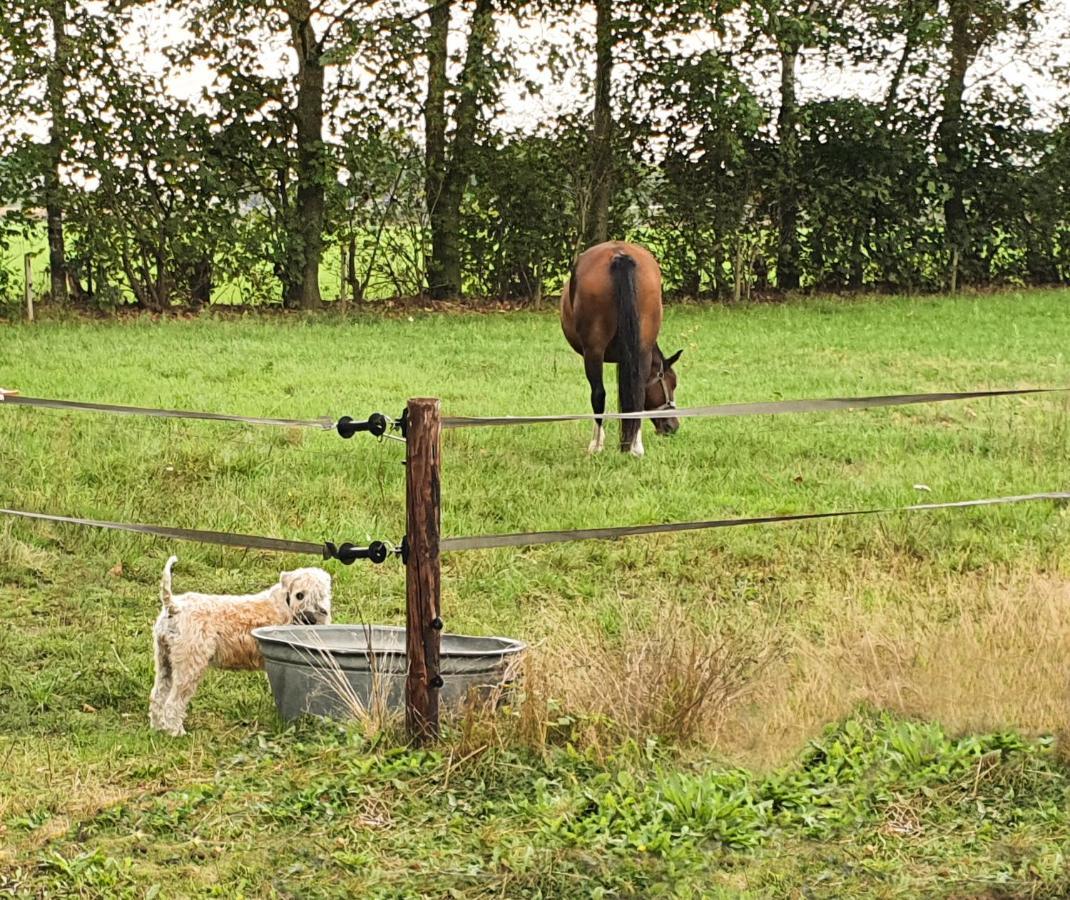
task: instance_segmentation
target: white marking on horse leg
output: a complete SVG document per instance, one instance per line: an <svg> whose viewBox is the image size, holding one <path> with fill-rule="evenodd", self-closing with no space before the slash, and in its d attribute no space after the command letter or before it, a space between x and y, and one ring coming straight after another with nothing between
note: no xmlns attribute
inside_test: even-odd
<svg viewBox="0 0 1070 900"><path fill-rule="evenodd" d="M645 453L642 440L642 428L640 427L636 433L630 449L630 453L637 458L642 458Z"/></svg>
<svg viewBox="0 0 1070 900"><path fill-rule="evenodd" d="M604 449L605 435L605 430L603 425L595 422L593 435L588 447L588 454L595 454L600 452Z"/></svg>

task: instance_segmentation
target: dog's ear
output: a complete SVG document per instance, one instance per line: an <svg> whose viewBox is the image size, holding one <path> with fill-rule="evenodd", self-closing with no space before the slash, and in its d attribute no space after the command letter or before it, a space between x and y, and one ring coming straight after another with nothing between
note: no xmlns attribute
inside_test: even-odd
<svg viewBox="0 0 1070 900"><path fill-rule="evenodd" d="M292 584L294 573L292 572L282 572L279 577L279 581L286 590L289 591Z"/></svg>

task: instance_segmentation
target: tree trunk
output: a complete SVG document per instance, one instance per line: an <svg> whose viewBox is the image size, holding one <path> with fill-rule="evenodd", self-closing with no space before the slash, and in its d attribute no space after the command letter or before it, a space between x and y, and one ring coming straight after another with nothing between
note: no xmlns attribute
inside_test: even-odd
<svg viewBox="0 0 1070 900"><path fill-rule="evenodd" d="M135 269L124 239L120 252L120 258L124 274L136 301L135 306L140 309L147 309L149 305L143 289L143 282L140 277L135 275Z"/></svg>
<svg viewBox="0 0 1070 900"><path fill-rule="evenodd" d="M682 275L680 289L679 293L681 297L694 300L698 299L700 293L701 281L701 273L697 263L692 263L687 265Z"/></svg>
<svg viewBox="0 0 1070 900"><path fill-rule="evenodd" d="M81 263L77 263L72 267L68 266L68 283L75 302L85 304L93 300L94 284L93 261L92 256L86 256ZM80 281L83 263L86 282L84 288Z"/></svg>
<svg viewBox="0 0 1070 900"><path fill-rule="evenodd" d="M890 124L897 110L900 88L909 65L922 39L921 25L936 13L934 0L907 0L898 23L899 30L906 34L903 48L899 56L883 102L883 118L886 125Z"/></svg>
<svg viewBox="0 0 1070 900"><path fill-rule="evenodd" d="M424 112L425 136L425 198L431 231L432 251L427 263L427 281L430 294L434 297L441 297L459 291L459 273L447 272L450 249L446 245L446 226L443 215L445 206L443 194L447 175L446 144L446 107L448 40L451 4L447 2L431 7L426 51L428 62L428 89Z"/></svg>
<svg viewBox="0 0 1070 900"><path fill-rule="evenodd" d="M288 263L284 288L284 303L289 308L311 309L320 306L319 269L322 255L325 206L323 122L324 69L320 48L312 25L309 0L288 0L287 9L293 46L298 60L297 97L294 113L297 143L297 189L294 216L287 221Z"/></svg>
<svg viewBox="0 0 1070 900"><path fill-rule="evenodd" d="M170 291L167 267L166 250L162 233L158 238L154 251L155 269L156 275L153 287L153 295L155 299L156 308L161 311L166 310L169 306Z"/></svg>
<svg viewBox="0 0 1070 900"><path fill-rule="evenodd" d="M63 213L60 174L64 144L65 103L64 88L68 50L66 0L52 0L47 7L52 23L54 50L47 70L46 89L51 121L47 151L47 163L44 174L44 203L46 210L50 276L50 295L53 302L64 304L68 300L67 271L63 223Z"/></svg>
<svg viewBox="0 0 1070 900"><path fill-rule="evenodd" d="M213 288L213 262L211 256L206 254L194 263L190 275L189 291L191 308L198 310L211 303L211 296Z"/></svg>
<svg viewBox="0 0 1070 900"><path fill-rule="evenodd" d="M910 23L908 29L904 47L899 57L883 102L883 117L886 125L890 124L893 114L897 108L899 91L901 83L909 62L915 50L917 38L917 28L915 23Z"/></svg>
<svg viewBox="0 0 1070 900"><path fill-rule="evenodd" d="M905 41L883 101L879 128L890 136L896 134L899 111L900 91L903 79L921 41L921 27L927 16L934 13L932 0L909 0L899 23L900 30L906 33ZM865 263L860 254L861 248L865 246L866 236L855 231L852 253L852 267L848 286L855 291L860 291L864 288ZM873 196L866 204L866 211L859 216L859 220L867 223L869 235L883 235L884 225L880 201ZM889 270L887 253L878 252L872 255L878 260L878 282L886 286L895 279L895 274Z"/></svg>
<svg viewBox="0 0 1070 900"><path fill-rule="evenodd" d="M347 273L348 269L347 256L347 243L340 241L339 246L340 259L339 278L338 295L337 296L339 307L344 309L347 302Z"/></svg>
<svg viewBox="0 0 1070 900"><path fill-rule="evenodd" d="M962 144L962 100L967 72L972 61L972 51L969 32L969 0L950 0L951 37L949 70L944 90L941 118L938 129L938 140L941 153L938 166L942 179L950 191L944 202L945 239L950 261L949 283L955 284L952 290L956 290L959 282L958 269L967 257L969 240L967 218L964 200L964 176L965 162Z"/></svg>
<svg viewBox="0 0 1070 900"><path fill-rule="evenodd" d="M865 258L862 251L865 233L870 230L870 223L867 219L857 224L853 232L850 253L850 264L847 282L847 287L851 290L857 292L861 291L863 287L865 274Z"/></svg>
<svg viewBox="0 0 1070 900"><path fill-rule="evenodd" d="M611 102L613 43L612 0L595 0L596 14L596 49L595 100L591 141L590 172L590 201L586 224L585 244L589 246L609 239L609 214L613 161L612 135L613 125Z"/></svg>
<svg viewBox="0 0 1070 900"><path fill-rule="evenodd" d="M733 266L733 290L732 299L734 303L739 303L742 297L745 276L744 275L744 267L746 257L744 247L744 239L740 236L736 238L736 243Z"/></svg>
<svg viewBox="0 0 1070 900"><path fill-rule="evenodd" d="M779 147L779 198L778 244L776 269L777 285L781 290L796 290L800 283L800 253L797 229L798 205L797 173L798 139L796 128L797 102L795 92L795 84L798 47L784 45L781 49L781 101L778 119Z"/></svg>
<svg viewBox="0 0 1070 900"><path fill-rule="evenodd" d="M460 75L455 117L455 129L449 146L450 156L446 163L444 96L440 104L439 92L445 92L445 56L448 21L438 22L433 8L431 34L429 38L429 90L425 122L428 158L428 202L432 234L432 255L428 265L428 285L431 296L437 298L457 296L461 294L460 211L465 187L471 174L471 155L476 133L480 93L486 74L486 52L494 37L493 0L477 0L471 21L464 64Z"/></svg>
<svg viewBox="0 0 1070 900"><path fill-rule="evenodd" d="M345 279L350 289L350 296L354 303L364 301L365 284L357 279L357 250L355 233L351 230L349 236L345 275Z"/></svg>

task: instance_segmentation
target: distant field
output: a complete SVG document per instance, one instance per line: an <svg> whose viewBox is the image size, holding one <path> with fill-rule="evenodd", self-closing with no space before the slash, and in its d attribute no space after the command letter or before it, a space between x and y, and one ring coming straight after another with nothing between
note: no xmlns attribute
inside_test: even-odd
<svg viewBox="0 0 1070 900"><path fill-rule="evenodd" d="M12 239L8 248L3 254L3 267L14 275L19 298L23 296L24 284L24 254L33 253L32 276L35 293L47 288L48 270L47 248L43 232L41 235L25 239L18 237Z"/></svg>
<svg viewBox="0 0 1070 900"><path fill-rule="evenodd" d="M49 288L48 251L44 232L26 239L17 236L0 258L0 264L14 275L15 295L21 300L24 289L24 254L33 253L32 270L32 280L35 296L42 296ZM320 282L321 290L324 300L331 301L338 299L341 288L341 255L337 245L331 244L324 250L321 267ZM222 305L237 304L248 301L249 282L246 278L217 285L213 295L213 302ZM384 283L375 283L369 288L366 299L378 299L393 295L394 291ZM282 289L274 291L272 299L277 301ZM265 266L265 273L270 273L270 267Z"/></svg>
<svg viewBox="0 0 1070 900"><path fill-rule="evenodd" d="M177 552L176 589L246 590L305 560L0 520L0 892L134 897L159 884L160 896L580 896L824 896L1066 896L1070 888L1070 772L1056 737L1070 727L1070 510L1042 504L448 555L443 566L444 613L449 631L517 636L532 644L525 705L495 722L458 723L433 755L394 748L395 737L327 726L281 729L262 675L212 672L192 704L187 740L161 739L145 720L159 570L170 551ZM448 535L884 506L1069 488L1070 399L1050 395L849 413L687 422L667 441L647 432L647 459L586 455L587 424L454 431L444 437L443 532ZM366 315L0 324L0 385L42 396L289 417L400 412L408 396L439 396L449 415L585 411L589 390L552 314ZM404 523L402 447L327 433L0 409L0 506L318 540L400 539ZM661 346L681 348L679 404L1070 383L1070 291L973 297L668 308ZM336 567L336 620L403 623L400 565ZM831 723L842 723L810 752L803 749Z"/></svg>

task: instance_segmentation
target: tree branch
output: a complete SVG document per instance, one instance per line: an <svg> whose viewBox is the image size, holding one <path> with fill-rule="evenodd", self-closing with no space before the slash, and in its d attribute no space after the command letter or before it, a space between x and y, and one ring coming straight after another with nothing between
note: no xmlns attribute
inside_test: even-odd
<svg viewBox="0 0 1070 900"><path fill-rule="evenodd" d="M436 11L452 4L455 0L436 0L438 1L413 14L391 16L376 23L379 30L410 24L425 16L429 16ZM375 0L353 0L344 10L332 17L317 45L318 51L322 54L326 48L328 40L334 28L342 22L357 8L362 5L370 6Z"/></svg>

